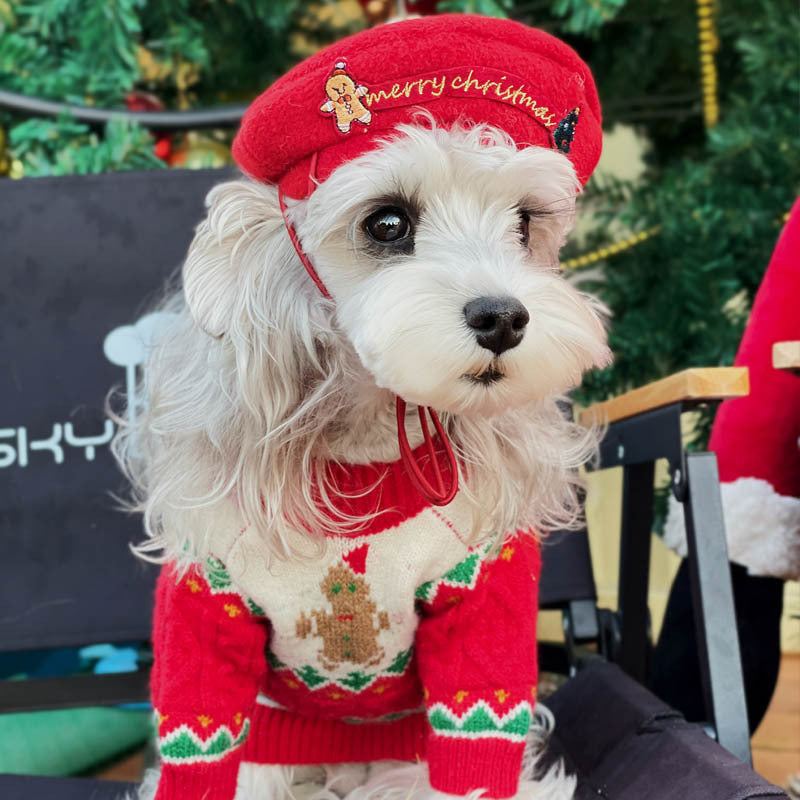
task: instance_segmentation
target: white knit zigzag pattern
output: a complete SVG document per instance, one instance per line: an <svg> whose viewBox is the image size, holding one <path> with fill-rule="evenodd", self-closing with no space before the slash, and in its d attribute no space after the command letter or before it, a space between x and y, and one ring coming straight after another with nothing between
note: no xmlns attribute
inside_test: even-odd
<svg viewBox="0 0 800 800"><path fill-rule="evenodd" d="M250 720L246 718L237 737L226 724L217 726L207 738L203 739L188 725L184 723L158 739L158 747L162 763L187 765L220 761L244 743L250 731Z"/></svg>
<svg viewBox="0 0 800 800"><path fill-rule="evenodd" d="M472 739L499 738L514 742L524 742L533 718L533 709L529 701L520 701L503 714L498 714L487 701L481 699L474 703L460 715L442 702L433 703L428 709L429 721L436 735L450 737Z"/></svg>

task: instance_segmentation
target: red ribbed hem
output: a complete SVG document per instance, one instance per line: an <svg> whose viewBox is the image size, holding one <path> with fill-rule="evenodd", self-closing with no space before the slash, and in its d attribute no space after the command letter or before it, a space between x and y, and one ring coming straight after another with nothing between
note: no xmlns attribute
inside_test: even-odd
<svg viewBox="0 0 800 800"><path fill-rule="evenodd" d="M484 789L490 798L511 798L518 790L524 747L524 743L491 738L468 740L431 735L426 744L431 786L442 792L462 796L476 789Z"/></svg>
<svg viewBox="0 0 800 800"><path fill-rule="evenodd" d="M244 747L243 760L263 764L308 764L362 762L389 759L416 761L424 758L427 733L427 722L424 712L415 713L390 722L362 723L347 723L336 720L312 719L279 709L259 707L253 719L253 726Z"/></svg>
<svg viewBox="0 0 800 800"><path fill-rule="evenodd" d="M163 764L155 800L234 800L236 790L239 767L241 762L240 751L227 756L220 761L211 763L177 764Z"/></svg>

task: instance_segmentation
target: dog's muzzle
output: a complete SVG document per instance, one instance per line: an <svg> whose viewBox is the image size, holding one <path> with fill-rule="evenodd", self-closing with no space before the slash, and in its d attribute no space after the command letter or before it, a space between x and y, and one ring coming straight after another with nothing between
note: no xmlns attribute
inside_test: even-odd
<svg viewBox="0 0 800 800"><path fill-rule="evenodd" d="M398 436L398 443L402 461L409 478L419 493L432 504L440 506L449 504L458 492L458 467L456 458L446 433L434 409L418 406L418 412L426 453L418 458L411 449L405 429L406 403L401 397L396 396L396 417ZM278 196L279 204L285 226L295 251L308 274L325 298L333 299L302 247L289 217L285 199L279 187ZM309 193L316 187L315 175L317 156L316 152L311 159L308 180ZM430 431L427 416L429 416L435 432ZM434 479L425 474L425 461L429 472ZM438 448L435 440L438 436Z"/></svg>
<svg viewBox="0 0 800 800"><path fill-rule="evenodd" d="M517 346L523 339L526 327L530 319L529 313L520 301L510 297L479 297L467 303L463 309L466 323L474 332L478 344L498 355Z"/></svg>

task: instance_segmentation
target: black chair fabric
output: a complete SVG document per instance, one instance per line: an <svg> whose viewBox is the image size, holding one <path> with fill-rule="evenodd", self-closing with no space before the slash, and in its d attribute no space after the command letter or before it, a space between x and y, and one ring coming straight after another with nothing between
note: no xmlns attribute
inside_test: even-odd
<svg viewBox="0 0 800 800"><path fill-rule="evenodd" d="M134 792L136 784L111 781L103 781L74 778L44 778L10 775L0 775L0 797L4 800L121 800L127 792Z"/></svg>
<svg viewBox="0 0 800 800"><path fill-rule="evenodd" d="M577 531L560 531L551 533L542 543L541 550L543 562L539 592L539 603L541 608L559 608L574 600L596 600L596 589L593 576L591 556L586 529Z"/></svg>
<svg viewBox="0 0 800 800"><path fill-rule="evenodd" d="M731 563L731 574L750 728L754 733L767 711L777 683L781 657L781 619L783 611L784 582L777 578L750 575L745 567ZM688 560L683 559L673 582L658 642L654 650L650 684L654 692L680 710L689 721L704 719L706 715L693 607Z"/></svg>
<svg viewBox="0 0 800 800"><path fill-rule="evenodd" d="M544 702L556 717L556 729L552 739L551 756L562 755L571 769L579 775L578 800L601 797L610 800L745 800L764 797L787 797L784 791L768 782L706 735L703 728L685 721L683 717L626 675L616 666L598 659L591 661L572 679Z"/></svg>
<svg viewBox="0 0 800 800"><path fill-rule="evenodd" d="M228 170L168 171L0 181L2 268L0 272L0 524L4 575L0 585L0 651L77 646L93 642L149 639L154 570L131 557L127 544L141 539L141 519L118 512L111 494L125 487L108 447L111 430L103 412L105 396L114 384L125 386L128 369L104 357L104 339L111 330L136 323L149 301L158 296L166 278L180 266L195 226L203 215L203 198L209 187L230 174ZM96 445L87 445L85 437L98 437Z"/></svg>

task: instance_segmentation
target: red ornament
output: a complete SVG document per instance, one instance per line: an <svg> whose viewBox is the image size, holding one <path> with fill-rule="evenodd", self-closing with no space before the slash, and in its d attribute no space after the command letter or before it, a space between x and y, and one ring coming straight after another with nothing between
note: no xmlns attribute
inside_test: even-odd
<svg viewBox="0 0 800 800"><path fill-rule="evenodd" d="M126 94L125 100L126 108L130 111L138 112L159 111L164 109L164 105L158 97L150 93L139 90L135 90ZM163 161L168 162L172 154L173 133L160 133L155 136L156 142L153 149L154 154Z"/></svg>

